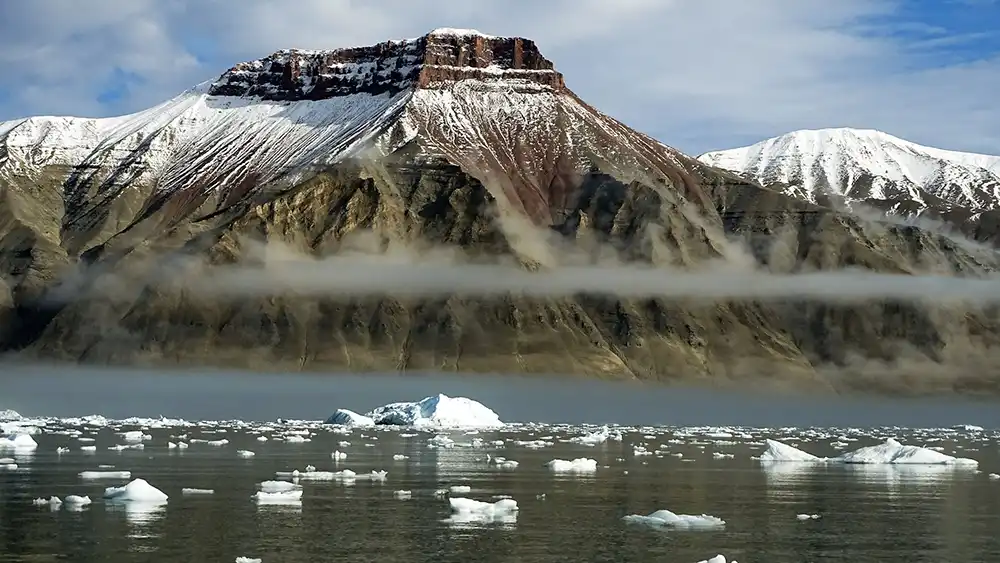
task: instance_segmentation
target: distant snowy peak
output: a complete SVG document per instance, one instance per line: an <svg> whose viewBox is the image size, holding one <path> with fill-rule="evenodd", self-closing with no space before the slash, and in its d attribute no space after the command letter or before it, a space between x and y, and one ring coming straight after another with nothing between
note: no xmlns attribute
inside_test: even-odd
<svg viewBox="0 0 1000 563"><path fill-rule="evenodd" d="M385 42L371 46L324 50L284 49L262 59L240 63L222 75L211 87L209 94L224 96L254 97L273 101L316 100L357 93L392 94L414 87L433 87L438 84L469 79L485 81L510 80L531 82L559 89L564 87L563 77L540 52L534 42L526 38L490 36L474 30L440 28L420 38Z"/></svg>
<svg viewBox="0 0 1000 563"><path fill-rule="evenodd" d="M952 151L922 146L879 131L842 128L797 131L745 147L706 153L699 157L702 162L739 173L763 184L786 184L786 192L813 201L824 195L835 194L854 201L876 200L887 201L911 200L925 206L958 206L978 211L1000 207L1000 157Z"/></svg>

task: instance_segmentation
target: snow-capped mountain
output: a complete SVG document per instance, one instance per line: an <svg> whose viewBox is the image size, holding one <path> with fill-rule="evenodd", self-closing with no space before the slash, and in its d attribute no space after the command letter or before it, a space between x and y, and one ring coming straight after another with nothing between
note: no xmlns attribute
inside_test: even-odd
<svg viewBox="0 0 1000 563"><path fill-rule="evenodd" d="M848 203L857 201L876 203L886 211L918 214L928 209L939 212L958 207L977 213L1000 207L1000 157L952 151L922 146L879 131L840 128L796 131L745 147L706 153L698 157L702 162L738 173L766 185L780 185L789 194L815 202L828 200L829 196L842 196Z"/></svg>
<svg viewBox="0 0 1000 563"><path fill-rule="evenodd" d="M326 51L286 50L238 65L154 108L112 119L37 117L0 124L0 353L16 351L29 360L236 366L277 371L319 368L324 371L458 370L497 373L577 373L612 378L777 378L790 383L819 381L821 365L871 357L880 363L917 354L951 366L953 373L978 374L994 363L1000 332L994 318L960 309L929 309L927 304L781 303L735 296L718 303L695 299L639 298L626 271L617 290L581 296L570 282L559 296L541 297L529 292L479 293L460 282L462 261L583 276L565 266L596 265L612 281L610 263L662 269L664 287L674 287L671 272L693 270L705 277L706 300L720 296L711 275L748 274L750 296L762 275L863 268L881 273L987 276L1000 269L1000 260L920 227L874 224L776 192L684 155L606 116L577 97L531 40L441 28L420 38ZM997 161L978 157L948 158L898 142L839 141L829 156L823 144L794 140L711 164L784 172L811 195L842 178L856 191L869 179L875 196L932 199L930 190L969 205L987 205ZM359 252L379 261L442 259L442 271L413 277L419 292L402 295L359 261L334 262ZM325 274L331 266L350 268L362 283L342 287ZM937 189L935 175L956 183L955 189ZM701 288L677 278L677 286L698 295ZM895 174L873 175L871 160ZM913 365L905 363L906 386L913 380ZM960 388L949 376L933 380Z"/></svg>
<svg viewBox="0 0 1000 563"><path fill-rule="evenodd" d="M146 208L183 193L186 208L213 196L222 207L261 187L296 183L307 169L336 163L352 157L379 157L415 144L417 156L445 158L481 180L504 178L498 194L543 223L550 220L552 211L565 205L559 188L567 177L584 173L596 158L634 176L636 170L654 170L674 176L680 165L674 151L627 128L584 103L565 87L562 76L529 39L491 36L476 31L443 28L416 39L384 42L374 46L331 50L282 50L262 59L238 64L217 79L200 85L148 110L115 118L36 117L0 124L0 179L33 178L56 166L73 170L65 186L68 201L107 196L135 186L150 186Z"/></svg>

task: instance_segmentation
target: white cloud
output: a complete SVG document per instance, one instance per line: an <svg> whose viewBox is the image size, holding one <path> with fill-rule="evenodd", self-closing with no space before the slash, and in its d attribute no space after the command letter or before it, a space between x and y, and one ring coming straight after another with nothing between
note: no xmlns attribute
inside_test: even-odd
<svg viewBox="0 0 1000 563"><path fill-rule="evenodd" d="M490 33L520 35L534 39L567 77L568 84L589 103L668 143L693 153L751 142L794 129L834 126L875 127L918 142L949 148L1000 153L1000 110L993 100L1000 89L1000 55L934 68L937 48L983 40L982 33L948 29L938 23L903 19L899 0L563 0L121 0L34 0L0 3L0 79L1 119L37 113L103 114L139 109L168 97L239 62L286 47L328 48L373 43L385 39L417 36L437 26L474 27ZM105 106L95 100L116 68L143 77L122 100Z"/></svg>

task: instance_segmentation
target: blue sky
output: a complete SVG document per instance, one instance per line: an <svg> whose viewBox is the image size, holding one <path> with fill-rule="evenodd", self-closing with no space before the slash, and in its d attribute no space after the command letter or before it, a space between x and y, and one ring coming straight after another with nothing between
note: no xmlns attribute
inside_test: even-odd
<svg viewBox="0 0 1000 563"><path fill-rule="evenodd" d="M488 33L525 36L536 40L581 98L625 122L689 153L746 144L795 129L845 126L875 128L927 145L1000 154L1000 18L1000 0L987 0L546 0L277 0L36 0L0 3L0 120L40 114L115 115L150 107L238 63L287 47L328 48L374 43L385 39L418 36L436 27L473 27Z"/></svg>

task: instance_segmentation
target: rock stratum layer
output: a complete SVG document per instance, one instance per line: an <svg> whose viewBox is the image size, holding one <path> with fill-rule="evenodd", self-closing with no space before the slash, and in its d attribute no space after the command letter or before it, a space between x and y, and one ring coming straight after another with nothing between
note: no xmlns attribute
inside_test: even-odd
<svg viewBox="0 0 1000 563"><path fill-rule="evenodd" d="M523 271L552 272L573 265L635 264L662 269L664 275L717 268L788 274L855 268L902 275L990 276L999 265L994 254L920 228L868 220L783 194L683 155L597 111L575 96L531 41L460 30L439 30L419 39L334 51L284 51L240 66L148 111L109 119L41 117L0 124L0 347L21 359L134 364L179 364L338 371L452 370L466 372L557 373L628 379L774 382L819 387L996 392L1000 319L993 308L909 301L685 299L585 294L545 295L446 290L457 263L500 264ZM328 269L337 257L427 264L444 256L439 291L381 293L377 276L366 291L346 292L322 273L363 275L363 268ZM289 271L306 273L279 287L266 285ZM221 292L217 279L237 280Z"/></svg>

